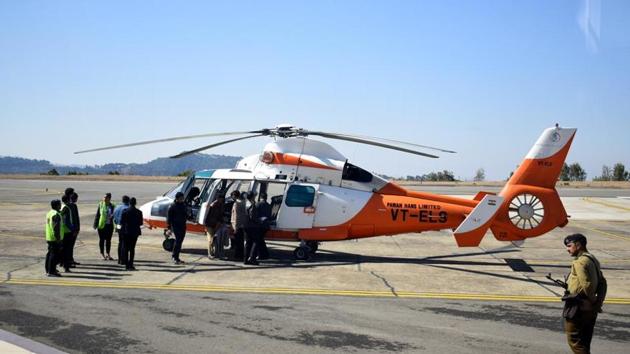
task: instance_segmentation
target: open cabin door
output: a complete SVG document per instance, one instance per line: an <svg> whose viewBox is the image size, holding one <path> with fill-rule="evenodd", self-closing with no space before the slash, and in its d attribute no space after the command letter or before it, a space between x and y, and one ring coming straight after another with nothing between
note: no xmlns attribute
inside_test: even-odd
<svg viewBox="0 0 630 354"><path fill-rule="evenodd" d="M296 182L287 184L284 197L276 219L276 227L283 229L303 229L312 227L315 215L319 185L307 183Z"/></svg>
<svg viewBox="0 0 630 354"><path fill-rule="evenodd" d="M196 222L203 225L205 221L205 217L208 209L208 205L217 198L220 189L222 185L222 180L216 179L206 184L203 189L200 196L200 201L201 203L199 212L197 218Z"/></svg>

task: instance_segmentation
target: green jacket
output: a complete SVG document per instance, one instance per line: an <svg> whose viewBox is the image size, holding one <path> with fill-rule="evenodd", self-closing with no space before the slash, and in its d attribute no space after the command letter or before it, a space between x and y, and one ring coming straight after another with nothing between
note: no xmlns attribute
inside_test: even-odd
<svg viewBox="0 0 630 354"><path fill-rule="evenodd" d="M53 209L48 212L46 216L46 223L45 230L46 242L59 242L63 240L63 231L62 233L63 225L63 220L60 213L56 210Z"/></svg>
<svg viewBox="0 0 630 354"><path fill-rule="evenodd" d="M103 229L107 223L109 216L109 223L113 224L113 212L115 205L111 202L108 206L104 201L100 201L98 205L93 226L95 230L96 229Z"/></svg>

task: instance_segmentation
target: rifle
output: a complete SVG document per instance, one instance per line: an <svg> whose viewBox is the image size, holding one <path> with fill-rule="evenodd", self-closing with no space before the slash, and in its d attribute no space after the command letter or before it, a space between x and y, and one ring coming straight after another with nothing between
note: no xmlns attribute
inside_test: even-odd
<svg viewBox="0 0 630 354"><path fill-rule="evenodd" d="M550 280L557 286L564 288L565 290L566 291L568 287L567 282L568 276L565 276L564 281L563 281L559 279L555 279L551 277L551 273L548 273L546 277L546 278Z"/></svg>

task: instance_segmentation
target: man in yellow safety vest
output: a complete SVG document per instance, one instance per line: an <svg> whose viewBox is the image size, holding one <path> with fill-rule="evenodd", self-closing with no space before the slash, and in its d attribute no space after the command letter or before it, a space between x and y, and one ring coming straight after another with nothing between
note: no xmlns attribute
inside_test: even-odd
<svg viewBox="0 0 630 354"><path fill-rule="evenodd" d="M62 275L57 271L56 266L59 258L63 236L62 230L63 228L63 220L59 211L61 208L61 200L53 200L51 203L51 209L47 214L46 219L45 234L48 247L45 264L46 275L50 277L54 276L58 277Z"/></svg>

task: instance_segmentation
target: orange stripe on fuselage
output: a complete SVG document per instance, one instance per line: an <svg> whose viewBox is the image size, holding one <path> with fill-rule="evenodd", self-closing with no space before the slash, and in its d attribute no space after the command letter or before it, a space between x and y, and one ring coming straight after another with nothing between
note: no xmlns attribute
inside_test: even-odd
<svg viewBox="0 0 630 354"><path fill-rule="evenodd" d="M265 239L272 240L280 240L295 241L299 240L298 238L298 234L296 231L274 230L269 230L265 235ZM188 222L187 225L186 231L191 233L200 234L205 234L206 230L205 226L200 224L192 223ZM152 228L164 229L168 228L166 222L162 220L148 219L144 218L144 223L148 225Z"/></svg>
<svg viewBox="0 0 630 354"><path fill-rule="evenodd" d="M286 154L275 152L273 160L270 164L290 165L324 169L334 170L338 170L337 168L333 167L327 165L312 161L303 157L299 157L291 154Z"/></svg>
<svg viewBox="0 0 630 354"><path fill-rule="evenodd" d="M412 192L410 196L374 193L359 213L347 222L339 225L299 230L299 238L307 240L327 241L360 238L376 236L457 228L478 202L454 197L445 198L448 202L442 200L436 195ZM387 190L407 191L402 188L392 185ZM423 195L429 198L420 198L415 195Z"/></svg>
<svg viewBox="0 0 630 354"><path fill-rule="evenodd" d="M145 218L144 223L148 225L152 228L168 229L167 228L167 226L166 221L162 220L150 219ZM188 222L186 226L186 231L189 232L196 233L205 234L206 230L205 226L203 225Z"/></svg>

